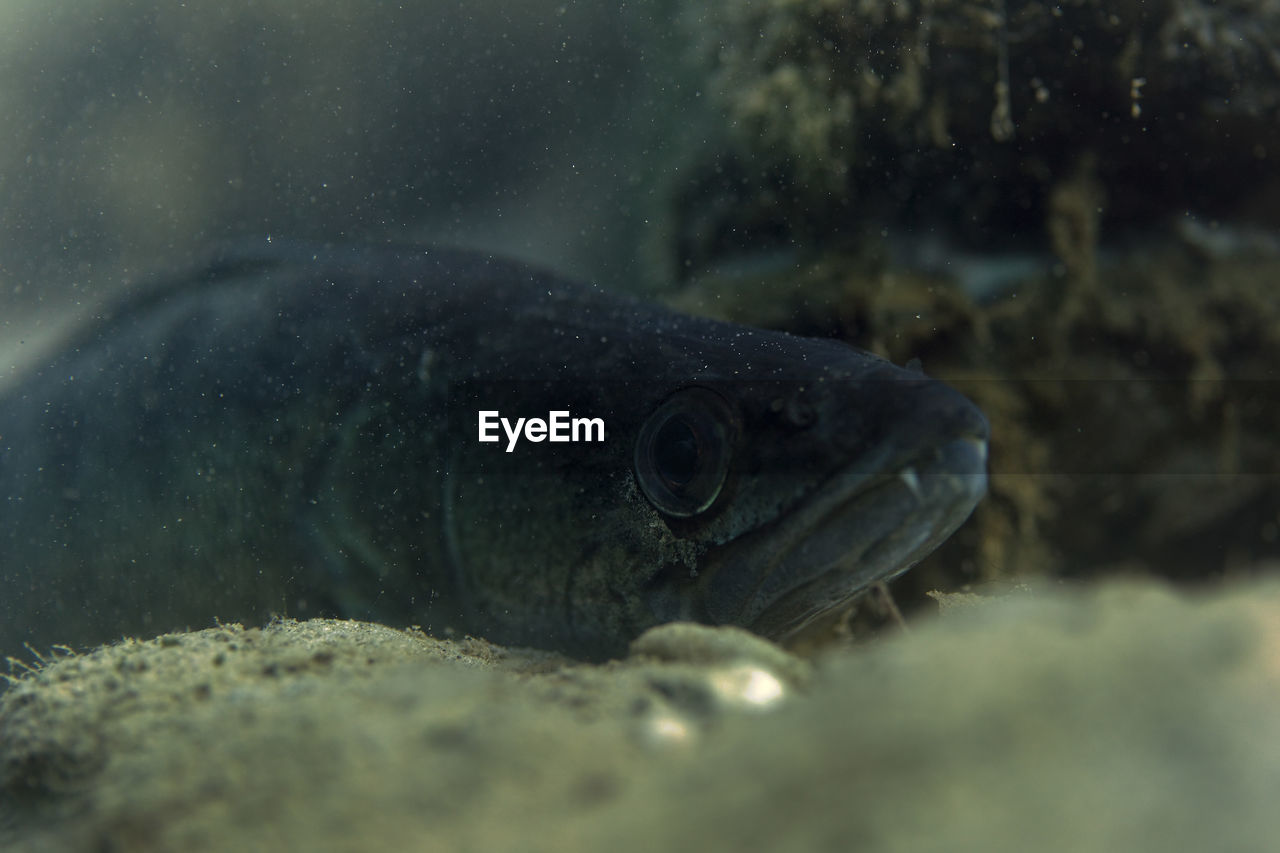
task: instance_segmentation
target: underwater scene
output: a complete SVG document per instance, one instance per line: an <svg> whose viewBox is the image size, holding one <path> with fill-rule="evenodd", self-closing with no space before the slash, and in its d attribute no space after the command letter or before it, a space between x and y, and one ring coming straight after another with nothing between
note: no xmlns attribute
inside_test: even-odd
<svg viewBox="0 0 1280 853"><path fill-rule="evenodd" d="M1280 6L1266 0L1067 0L719 0L383 2L0 0L0 732L0 851L62 851L1274 850L1280 829L1280 437Z"/></svg>

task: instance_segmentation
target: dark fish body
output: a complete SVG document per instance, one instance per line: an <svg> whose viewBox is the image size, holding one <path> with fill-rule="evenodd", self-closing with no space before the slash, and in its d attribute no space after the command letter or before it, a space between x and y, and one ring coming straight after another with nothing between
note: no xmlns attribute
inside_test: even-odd
<svg viewBox="0 0 1280 853"><path fill-rule="evenodd" d="M224 256L198 271L123 300L41 367L0 393L0 654L59 643L79 646L223 621L337 615L472 632L492 639L605 656L654 623L681 619L742 625L781 638L876 581L899 574L929 552L966 518L985 489L985 420L968 401L944 385L844 345L684 316L482 255L437 250L297 247ZM478 441L481 409L514 420L561 411L604 421L603 442Z"/></svg>

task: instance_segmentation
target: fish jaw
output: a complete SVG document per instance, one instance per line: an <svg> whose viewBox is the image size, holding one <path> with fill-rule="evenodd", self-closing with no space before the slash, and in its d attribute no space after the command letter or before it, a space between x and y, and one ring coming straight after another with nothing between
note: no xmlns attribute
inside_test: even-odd
<svg viewBox="0 0 1280 853"><path fill-rule="evenodd" d="M733 620L773 639L785 639L819 616L843 604L874 583L892 579L907 571L948 538L970 515L987 490L986 441L976 436L955 439L892 473L876 477L861 487L849 488L836 481L795 514L795 538L777 553L776 564L754 570L764 576L754 595L747 599Z"/></svg>

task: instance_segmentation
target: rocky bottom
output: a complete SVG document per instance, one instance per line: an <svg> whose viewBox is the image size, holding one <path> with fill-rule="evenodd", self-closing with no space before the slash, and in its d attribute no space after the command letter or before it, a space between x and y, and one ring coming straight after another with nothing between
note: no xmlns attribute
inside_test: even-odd
<svg viewBox="0 0 1280 853"><path fill-rule="evenodd" d="M1280 759L1280 583L1238 585L1208 597L1187 597L1155 583L1109 582L1095 587L1018 593L997 599L950 598L940 615L861 645L827 649L808 662L740 630L671 624L642 636L626 660L591 666L542 652L500 648L475 639L445 641L373 624L319 620L248 629L233 625L118 644L54 660L15 678L0 699L0 847L7 851L504 850L1145 850L1271 849L1280 830L1274 799Z"/></svg>

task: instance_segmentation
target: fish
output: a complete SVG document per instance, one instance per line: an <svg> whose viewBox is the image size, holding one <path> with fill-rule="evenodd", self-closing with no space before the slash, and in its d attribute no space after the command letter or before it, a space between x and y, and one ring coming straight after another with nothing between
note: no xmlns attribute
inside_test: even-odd
<svg viewBox="0 0 1280 853"><path fill-rule="evenodd" d="M988 425L980 410L951 386L836 340L808 338L696 317L490 254L437 247L272 244L214 252L203 264L141 286L106 309L0 393L0 655L59 644L75 648L231 621L260 624L276 616L354 618L606 659L653 625L682 620L743 627L780 641L879 582L898 576L935 548L968 517L985 492ZM591 440L546 440L549 428L587 421ZM517 443L492 427L524 421Z"/></svg>

